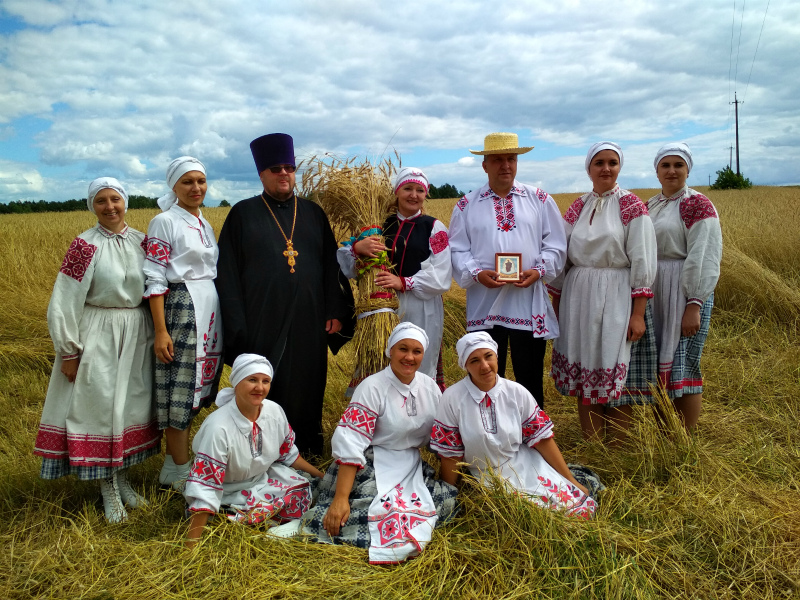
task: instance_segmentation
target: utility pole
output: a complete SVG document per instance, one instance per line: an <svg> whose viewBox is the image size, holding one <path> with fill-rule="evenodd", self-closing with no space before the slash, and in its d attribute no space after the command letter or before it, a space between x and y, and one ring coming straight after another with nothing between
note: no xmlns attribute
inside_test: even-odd
<svg viewBox="0 0 800 600"><path fill-rule="evenodd" d="M733 148L732 144L729 148L729 162L728 167L731 168L732 164L732 156Z"/></svg>
<svg viewBox="0 0 800 600"><path fill-rule="evenodd" d="M737 167L736 172L738 177L740 175L739 152L739 138L738 115L738 104L743 103L743 102L738 101L735 91L735 100L733 103L735 106L735 128L736 134L736 163Z"/></svg>

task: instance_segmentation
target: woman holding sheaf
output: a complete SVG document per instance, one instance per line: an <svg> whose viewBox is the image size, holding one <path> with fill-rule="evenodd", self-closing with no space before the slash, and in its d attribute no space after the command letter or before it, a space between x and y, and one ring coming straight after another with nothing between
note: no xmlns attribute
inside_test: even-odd
<svg viewBox="0 0 800 600"><path fill-rule="evenodd" d="M396 212L387 217L382 228L382 235L386 241L386 247L379 236L370 236L339 248L337 258L343 273L350 278L356 278L356 259L361 258L373 258L383 251L388 251L390 261L394 266L393 271L381 271L375 274L375 285L396 291L399 303L398 314L400 321L410 322L424 329L430 342L419 371L436 380L441 389L445 388L440 356L444 315L442 295L450 289L452 272L448 230L440 221L422 213L429 186L427 176L419 169L405 166L398 173L394 182L394 191L396 198ZM352 388L348 395L352 398Z"/></svg>

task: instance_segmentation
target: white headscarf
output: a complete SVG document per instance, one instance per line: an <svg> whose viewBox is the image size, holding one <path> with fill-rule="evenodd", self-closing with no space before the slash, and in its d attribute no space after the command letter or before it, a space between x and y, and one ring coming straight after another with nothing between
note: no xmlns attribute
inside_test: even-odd
<svg viewBox="0 0 800 600"><path fill-rule="evenodd" d="M423 347L423 351L427 351L429 341L426 332L421 328L409 322L400 322L393 330L388 340L384 355L389 358L391 348L399 342L405 339L413 339L421 343Z"/></svg>
<svg viewBox="0 0 800 600"><path fill-rule="evenodd" d="M197 159L189 156L182 156L173 160L168 167L166 173L166 180L170 191L166 194L159 198L157 202L162 211L166 211L177 202L178 198L172 189L183 175L191 171L201 171L205 176L206 172L205 166Z"/></svg>
<svg viewBox="0 0 800 600"><path fill-rule="evenodd" d="M232 387L225 388L219 392L215 401L218 406L223 406L235 398L235 387L248 376L259 373L267 374L271 379L273 376L273 369L271 364L265 357L255 354L245 354L238 355L233 364L230 376L230 380Z"/></svg>
<svg viewBox="0 0 800 600"><path fill-rule="evenodd" d="M396 193L398 189L408 182L416 183L422 186L427 194L429 187L429 182L424 172L417 168L409 167L405 167L398 172L393 187L394 193Z"/></svg>
<svg viewBox="0 0 800 600"><path fill-rule="evenodd" d="M692 154L687 144L682 142L673 142L662 146L658 151L654 161L654 167L657 172L659 162L666 156L680 156L686 163L688 168L686 172L690 172L693 166Z"/></svg>
<svg viewBox="0 0 800 600"><path fill-rule="evenodd" d="M90 211L94 213L93 201L98 192L104 189L112 189L121 195L124 200L125 208L127 212L128 204L128 197L127 193L120 182L116 179L111 177L101 177L92 181L89 185L87 199L87 206Z"/></svg>
<svg viewBox="0 0 800 600"><path fill-rule="evenodd" d="M620 146L613 142L607 141L603 141L594 144L590 147L585 160L585 168L588 175L589 173L589 167L594 156L602 150L612 150L618 154L620 163L620 167L622 167L624 163L624 157Z"/></svg>
<svg viewBox="0 0 800 600"><path fill-rule="evenodd" d="M497 353L498 346L496 342L492 339L490 335L484 331L469 332L457 341L456 348L458 359L459 368L466 369L466 362L470 355L476 350L484 348L489 349Z"/></svg>

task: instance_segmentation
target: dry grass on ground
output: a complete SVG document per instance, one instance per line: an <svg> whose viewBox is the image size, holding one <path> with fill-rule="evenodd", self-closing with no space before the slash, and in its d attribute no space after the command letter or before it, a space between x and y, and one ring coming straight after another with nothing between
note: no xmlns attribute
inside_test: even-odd
<svg viewBox="0 0 800 600"><path fill-rule="evenodd" d="M422 557L398 567L370 567L361 550L266 539L263 531L227 523L215 524L195 551L188 552L181 546L185 526L181 499L154 489L160 460L156 458L134 469L132 479L152 501L152 507L132 512L128 523L112 527L103 522L96 483L71 480L41 481L31 452L53 356L44 316L55 273L71 238L94 223L90 213L0 216L0 301L4 309L0 329L0 462L0 598L440 598L800 598L800 406L795 399L800 381L798 326L800 306L800 188L761 188L740 192L711 192L724 223L725 251L712 328L704 357L706 404L695 439L688 439L674 423L663 432L655 426L651 410L639 410L629 449L617 453L580 441L573 400L562 399L546 379L546 405L567 458L595 467L608 486L595 519L587 524L544 511L494 489L464 487L461 514L453 524L438 531ZM353 359L346 349L331 361L324 428L328 437L343 408L343 396ZM463 328L464 293L456 288L447 295L445 370L449 384L461 377L452 346ZM453 200L429 202L429 212L448 223ZM156 211L131 211L129 223L142 231ZM218 233L228 209L204 211ZM576 195L556 196L563 212Z"/></svg>

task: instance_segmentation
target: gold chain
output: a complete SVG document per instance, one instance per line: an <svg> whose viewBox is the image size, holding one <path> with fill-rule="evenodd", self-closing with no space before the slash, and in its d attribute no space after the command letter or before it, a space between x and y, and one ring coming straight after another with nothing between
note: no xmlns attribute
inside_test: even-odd
<svg viewBox="0 0 800 600"><path fill-rule="evenodd" d="M287 257L290 268L290 274L295 272L294 266L296 263L295 257L300 255L298 251L294 250L292 238L293 238L296 223L297 209L297 198L295 194L294 213L292 227L289 238L287 237L278 220L275 214L264 197L263 191L261 195L262 200L268 209L286 242L287 249L281 253Z"/></svg>

